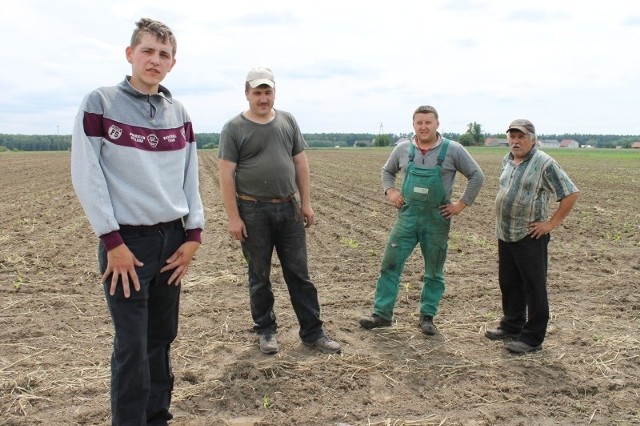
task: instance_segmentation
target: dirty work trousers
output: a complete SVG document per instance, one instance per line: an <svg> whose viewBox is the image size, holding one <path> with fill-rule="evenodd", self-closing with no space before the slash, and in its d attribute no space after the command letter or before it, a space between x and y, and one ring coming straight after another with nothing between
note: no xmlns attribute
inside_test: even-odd
<svg viewBox="0 0 640 426"><path fill-rule="evenodd" d="M294 200L276 203L238 199L239 213L246 227L248 236L242 243L242 250L248 265L249 292L251 312L254 324L254 331L258 334L276 334L277 326L274 304L275 300L270 279L272 256L275 248L282 270L283 277L288 289L290 300L300 326L299 335L302 341L311 343L323 335L323 323L320 318L320 305L316 288L310 279L308 269L306 239L306 230L303 222L299 216L299 204Z"/></svg>
<svg viewBox="0 0 640 426"><path fill-rule="evenodd" d="M391 320L393 315L393 311L399 291L400 278L406 261L418 243L424 260L424 275L420 301L420 315L435 316L445 289L444 270L448 244L449 222L441 216L438 208L415 205L406 205L401 208L399 216L388 238L381 266L380 276L377 282L374 306L374 314L384 319ZM435 226L431 226L432 221L439 224Z"/></svg>
<svg viewBox="0 0 640 426"><path fill-rule="evenodd" d="M406 261L418 243L424 260L424 275L420 303L420 314L426 316L435 316L445 289L444 266L447 251L450 220L444 218L440 213L440 206L448 202L441 175L441 166L447 151L448 142L446 139L442 144L436 168L417 168L413 161L415 146L411 144L408 164L403 183L402 192L405 203L400 209L397 219L387 241L381 267L380 275L377 282L373 314L387 320L391 320L399 289L400 277Z"/></svg>

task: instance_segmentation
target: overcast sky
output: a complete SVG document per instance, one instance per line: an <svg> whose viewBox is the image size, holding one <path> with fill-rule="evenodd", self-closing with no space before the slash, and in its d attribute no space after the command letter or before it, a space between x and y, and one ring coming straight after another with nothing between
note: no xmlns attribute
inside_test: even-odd
<svg viewBox="0 0 640 426"><path fill-rule="evenodd" d="M0 134L70 134L78 107L84 95L98 86L118 84L132 70L124 55L135 23L141 17L157 18L170 26L178 39L177 64L163 83L188 109L196 132L219 132L226 121L247 107L243 83L249 68L259 65L273 68L277 87L276 107L293 113L305 133L411 133L411 115L417 106L430 103L440 112L440 131L463 133L470 122L480 123L485 132L504 132L512 118L529 118L541 133L640 134L640 2L633 0L611 0L604 2L577 0L496 1L484 0L307 1L301 0L240 1L140 0L83 1L59 0L0 0L0 32L3 42L0 87Z"/></svg>

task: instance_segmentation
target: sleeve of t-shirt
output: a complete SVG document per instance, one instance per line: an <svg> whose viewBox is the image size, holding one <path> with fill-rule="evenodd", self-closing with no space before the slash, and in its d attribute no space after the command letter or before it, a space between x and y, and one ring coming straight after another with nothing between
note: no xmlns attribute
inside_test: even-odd
<svg viewBox="0 0 640 426"><path fill-rule="evenodd" d="M291 114L287 114L287 120L291 127L293 142L291 155L292 157L297 155L304 151L306 146L306 142L302 133L295 118Z"/></svg>
<svg viewBox="0 0 640 426"><path fill-rule="evenodd" d="M238 148L237 144L234 139L233 134L233 127L231 121L228 121L223 127L221 131L219 144L218 155L217 153L219 159L222 159L236 163L238 162Z"/></svg>

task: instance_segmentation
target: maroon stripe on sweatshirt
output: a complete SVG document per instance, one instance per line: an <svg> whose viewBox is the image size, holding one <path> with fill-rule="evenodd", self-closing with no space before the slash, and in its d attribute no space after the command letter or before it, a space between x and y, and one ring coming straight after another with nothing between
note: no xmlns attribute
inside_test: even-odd
<svg viewBox="0 0 640 426"><path fill-rule="evenodd" d="M180 127L169 129L153 129L125 124L114 121L104 117L103 115L85 112L83 120L84 131L88 137L101 137L110 142L120 146L130 147L148 151L171 151L183 149L187 142L195 142L195 136L193 132L191 122L186 122Z"/></svg>

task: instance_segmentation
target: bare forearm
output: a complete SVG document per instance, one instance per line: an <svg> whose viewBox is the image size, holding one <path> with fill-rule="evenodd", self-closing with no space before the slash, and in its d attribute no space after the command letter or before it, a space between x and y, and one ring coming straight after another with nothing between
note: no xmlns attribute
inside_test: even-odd
<svg viewBox="0 0 640 426"><path fill-rule="evenodd" d="M296 173L296 183L300 197L300 201L303 206L310 205L310 183L309 166L306 157L303 152L294 158L294 162Z"/></svg>
<svg viewBox="0 0 640 426"><path fill-rule="evenodd" d="M236 199L235 186L232 188L228 187L223 187L222 191L223 199L223 203L227 215L230 220L233 219L239 218L239 212Z"/></svg>
<svg viewBox="0 0 640 426"><path fill-rule="evenodd" d="M220 172L219 177L223 204L229 220L231 220L239 218L239 212L237 204L236 196L235 173L235 165L232 166L221 161L220 168Z"/></svg>

